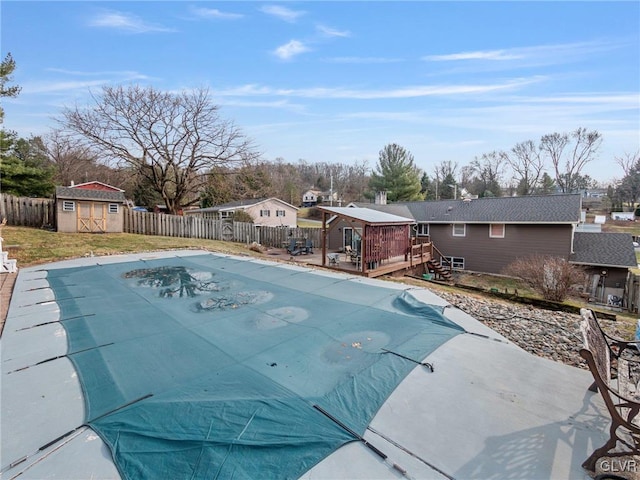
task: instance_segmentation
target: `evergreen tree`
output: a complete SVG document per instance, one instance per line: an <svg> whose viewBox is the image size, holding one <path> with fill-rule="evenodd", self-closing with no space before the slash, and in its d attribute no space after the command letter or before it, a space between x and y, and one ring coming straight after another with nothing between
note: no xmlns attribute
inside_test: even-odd
<svg viewBox="0 0 640 480"><path fill-rule="evenodd" d="M549 195L554 193L556 189L556 182L549 174L545 172L542 176L540 186L536 192L538 194Z"/></svg>
<svg viewBox="0 0 640 480"><path fill-rule="evenodd" d="M421 192L420 170L415 166L413 156L406 150L402 147L396 144L388 144L379 153L379 159L376 167L376 171L372 172L369 182L369 198L373 197L377 191L386 191L388 200L392 202L399 201L406 201L421 200L425 197Z"/></svg>
<svg viewBox="0 0 640 480"><path fill-rule="evenodd" d="M18 196L47 197L53 193L54 189L53 177L54 169L50 166L42 147L42 140L38 137L33 137L27 140L17 137L16 133L3 130L0 133L0 178L2 182L2 192Z"/></svg>
<svg viewBox="0 0 640 480"><path fill-rule="evenodd" d="M443 179L440 188L439 199L454 199L456 192L456 182L455 178L452 173L448 173Z"/></svg>
<svg viewBox="0 0 640 480"><path fill-rule="evenodd" d="M421 176L421 193L425 200L436 200L436 194L437 186L436 181L430 179L426 172Z"/></svg>
<svg viewBox="0 0 640 480"><path fill-rule="evenodd" d="M16 85L9 87L5 85L12 80L12 74L16 67L15 60L12 58L11 53L8 53L5 58L0 64L0 97L16 97L22 88ZM0 123L2 123L4 115L4 111L0 105Z"/></svg>

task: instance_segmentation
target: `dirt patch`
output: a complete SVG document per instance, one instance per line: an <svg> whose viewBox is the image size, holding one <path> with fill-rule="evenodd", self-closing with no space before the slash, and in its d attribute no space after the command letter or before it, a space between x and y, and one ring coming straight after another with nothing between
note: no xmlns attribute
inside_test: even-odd
<svg viewBox="0 0 640 480"><path fill-rule="evenodd" d="M7 315L12 293L15 283L17 277L17 273L4 273L0 275L0 337L2 334Z"/></svg>

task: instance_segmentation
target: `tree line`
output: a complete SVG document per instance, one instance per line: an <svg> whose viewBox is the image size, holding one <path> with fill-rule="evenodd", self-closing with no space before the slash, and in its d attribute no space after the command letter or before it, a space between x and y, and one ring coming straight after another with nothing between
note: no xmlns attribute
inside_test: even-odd
<svg viewBox="0 0 640 480"><path fill-rule="evenodd" d="M298 206L305 191L312 188L323 191L332 190L342 204L372 199L377 191L385 190L389 201L444 199L458 197L463 193L480 196L523 195L578 191L595 186L596 181L583 173L585 165L594 159L602 142L602 134L579 127L574 132L545 134L536 142L530 140L519 143L510 150L484 153L463 167L453 161L443 161L428 172L417 167L412 153L395 143L384 146L373 170L364 160L348 164L326 162L310 163L303 160L288 162L281 158L265 160L252 141L232 121L225 119L206 88L174 93L134 85L130 86L106 86L92 96L90 105L64 108L53 129L45 135L21 138L14 132L0 129L0 172L3 192L24 196L51 196L56 185L67 185L95 180L122 188L136 204L148 207L163 203L172 214L191 206L205 207L248 198L276 197ZM635 201L640 193L640 154L634 153L615 159L624 171L624 178L611 188L611 197L622 201ZM9 86L16 64L9 53L0 65L0 96L15 97L20 93L20 86ZM0 123L5 113L0 108Z"/></svg>

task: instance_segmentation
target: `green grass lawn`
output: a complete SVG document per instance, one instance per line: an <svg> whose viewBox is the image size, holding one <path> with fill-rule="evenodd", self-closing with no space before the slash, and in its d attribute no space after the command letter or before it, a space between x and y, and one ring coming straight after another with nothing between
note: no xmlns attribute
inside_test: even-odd
<svg viewBox="0 0 640 480"><path fill-rule="evenodd" d="M124 233L114 234L61 233L32 228L5 226L1 229L4 249L9 252L10 259L16 259L19 267L25 267L44 263L93 255L98 256L175 249L200 249L233 254L260 255L248 249L245 244L208 240L129 234Z"/></svg>

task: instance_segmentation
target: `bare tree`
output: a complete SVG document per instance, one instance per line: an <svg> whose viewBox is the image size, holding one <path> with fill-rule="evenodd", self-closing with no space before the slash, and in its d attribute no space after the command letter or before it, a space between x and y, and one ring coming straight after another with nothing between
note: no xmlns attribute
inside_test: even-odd
<svg viewBox="0 0 640 480"><path fill-rule="evenodd" d="M456 179L458 167L458 162L444 161L434 167L436 199L444 198L446 199L455 197L455 190L453 186L456 185Z"/></svg>
<svg viewBox="0 0 640 480"><path fill-rule="evenodd" d="M475 158L471 163L472 171L475 177L471 182L476 193L481 196L502 196L502 187L501 187L506 157L506 153L499 151L492 152L483 154L480 158Z"/></svg>
<svg viewBox="0 0 640 480"><path fill-rule="evenodd" d="M126 88L120 87L103 87L101 96L93 96L93 105L87 109L75 107L64 110L62 124L65 128L85 139L104 157L132 167L162 198L170 213L177 213L181 207L197 203L200 189L204 184L207 173L217 166L226 166L245 160L250 160L258 156L251 143L232 122L222 119L219 114L219 107L211 102L207 88L178 94L162 92L150 87L131 86Z"/></svg>
<svg viewBox="0 0 640 480"><path fill-rule="evenodd" d="M634 154L627 153L622 157L615 157L616 162L623 168L625 175L616 187L615 194L624 206L625 202L633 208L640 197L640 151Z"/></svg>
<svg viewBox="0 0 640 480"><path fill-rule="evenodd" d="M538 192L541 181L544 168L544 162L540 154L540 151L533 141L529 140L516 144L509 153L505 153L505 159L512 171L518 195L529 195Z"/></svg>
<svg viewBox="0 0 640 480"><path fill-rule="evenodd" d="M61 185L69 185L73 182L79 183L92 180L97 180L95 177L96 160L95 155L87 144L76 138L71 137L56 129L49 133L44 139L47 155L49 159L55 168L56 172L54 177L57 183Z"/></svg>
<svg viewBox="0 0 640 480"><path fill-rule="evenodd" d="M585 165L593 160L602 142L602 135L596 131L588 131L584 128L579 128L570 134L564 133L556 133L545 135L541 138L540 150L549 157L554 168L557 184L561 189L563 193L572 193L578 189L578 185L581 181L581 173Z"/></svg>
<svg viewBox="0 0 640 480"><path fill-rule="evenodd" d="M625 177L631 174L632 169L636 168L640 163L640 151L637 151L633 154L625 152L624 156L615 157L615 161L623 170Z"/></svg>

